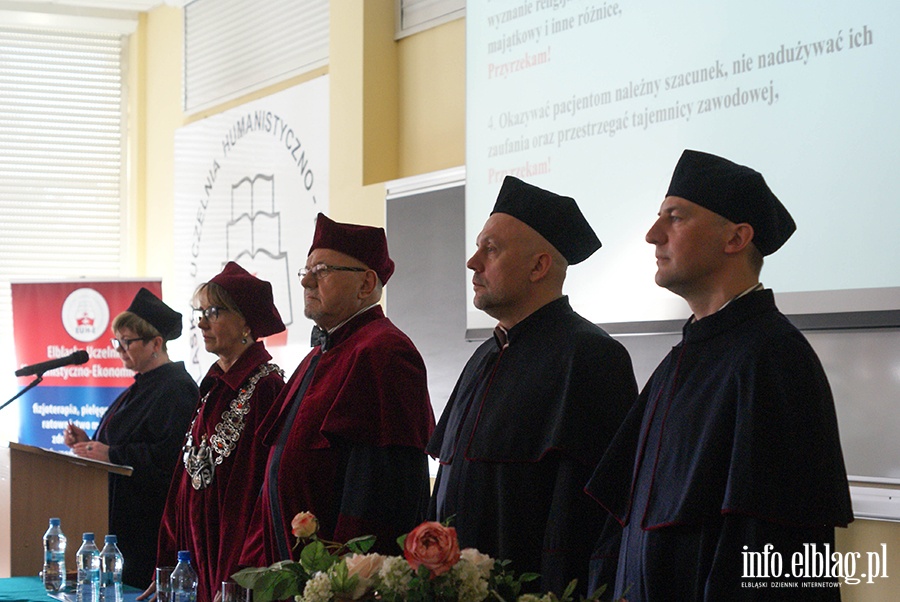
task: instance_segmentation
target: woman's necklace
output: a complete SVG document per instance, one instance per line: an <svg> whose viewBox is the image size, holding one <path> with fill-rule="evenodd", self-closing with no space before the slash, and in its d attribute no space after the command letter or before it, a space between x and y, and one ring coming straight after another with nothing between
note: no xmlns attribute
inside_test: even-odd
<svg viewBox="0 0 900 602"><path fill-rule="evenodd" d="M212 482L216 466L220 465L232 452L238 441L244 427L244 417L250 410L249 401L253 394L258 381L274 371L284 377L284 372L275 364L267 363L262 365L256 373L252 375L245 386L241 388L238 395L230 404L229 409L223 412L220 420L208 441L201 435L199 446L194 446L192 432L197 419L209 396L209 392L201 399L197 412L186 435L187 439L183 449L183 461L194 489L199 490L207 488Z"/></svg>

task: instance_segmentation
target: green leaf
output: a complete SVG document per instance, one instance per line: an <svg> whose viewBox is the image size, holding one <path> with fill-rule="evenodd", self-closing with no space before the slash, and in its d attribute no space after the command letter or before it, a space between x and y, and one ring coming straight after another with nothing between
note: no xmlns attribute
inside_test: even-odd
<svg viewBox="0 0 900 602"><path fill-rule="evenodd" d="M283 570L289 571L306 579L310 579L310 576L300 563L293 561L283 561L281 568Z"/></svg>
<svg viewBox="0 0 900 602"><path fill-rule="evenodd" d="M270 602L274 600L280 600L289 595L290 590L297 589L296 578L288 571L276 570L272 570L260 578L253 589L253 596L254 602Z"/></svg>
<svg viewBox="0 0 900 602"><path fill-rule="evenodd" d="M262 568L253 567L240 570L231 576L234 581L246 589L253 589L260 578L269 569L264 567Z"/></svg>
<svg viewBox="0 0 900 602"><path fill-rule="evenodd" d="M573 579L567 586L563 593L561 599L560 597L561 602L566 602L571 600L574 592L577 585L577 579Z"/></svg>
<svg viewBox="0 0 900 602"><path fill-rule="evenodd" d="M596 589L586 600L595 602L599 600L602 595L606 592L607 588L607 584L603 584Z"/></svg>
<svg viewBox="0 0 900 602"><path fill-rule="evenodd" d="M349 540L345 545L351 552L359 554L365 554L372 548L376 540L375 536L368 535L354 538Z"/></svg>
<svg viewBox="0 0 900 602"><path fill-rule="evenodd" d="M313 574L319 571L326 571L339 559L328 552L324 544L317 540L306 545L301 552L300 557L300 563L307 573Z"/></svg>
<svg viewBox="0 0 900 602"><path fill-rule="evenodd" d="M288 560L274 563L268 567L260 568L254 567L240 570L231 577L243 587L254 591L254 602L270 602L302 594L309 575L300 564L294 561Z"/></svg>
<svg viewBox="0 0 900 602"><path fill-rule="evenodd" d="M356 587L359 581L358 575L349 575L348 569L345 562L342 561L333 566L331 577L332 588L335 593L348 593L353 591Z"/></svg>
<svg viewBox="0 0 900 602"><path fill-rule="evenodd" d="M400 536L396 540L401 550L405 550L405 541L407 537L407 534L404 534Z"/></svg>

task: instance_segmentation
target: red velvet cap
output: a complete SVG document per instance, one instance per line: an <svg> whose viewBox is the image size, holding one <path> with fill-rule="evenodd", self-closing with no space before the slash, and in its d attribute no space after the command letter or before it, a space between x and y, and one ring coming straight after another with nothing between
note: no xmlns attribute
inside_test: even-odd
<svg viewBox="0 0 900 602"><path fill-rule="evenodd" d="M228 262L220 274L212 278L209 282L217 284L227 291L243 315L254 336L259 337L264 337L281 332L286 328L274 303L273 293L271 284L252 275L235 262Z"/></svg>
<svg viewBox="0 0 900 602"><path fill-rule="evenodd" d="M386 237L384 229L375 227L341 223L335 222L320 212L317 217L315 235L309 253L318 248L334 250L350 256L362 262L370 269L376 272L382 284L386 284L394 270L394 263L389 257Z"/></svg>

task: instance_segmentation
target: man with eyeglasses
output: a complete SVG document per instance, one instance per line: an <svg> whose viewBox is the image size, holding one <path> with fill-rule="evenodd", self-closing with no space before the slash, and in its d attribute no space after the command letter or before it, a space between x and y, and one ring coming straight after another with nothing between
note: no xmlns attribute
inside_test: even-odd
<svg viewBox="0 0 900 602"><path fill-rule="evenodd" d="M578 593L587 594L588 567L604 515L582 489L637 394L630 357L624 347L595 325L577 314L562 291L568 267L584 261L602 245L574 201L507 175L492 211L476 241L476 250L466 265L473 273L474 305L498 321L494 336L479 347L468 362L439 421L427 451L441 461L432 501L431 515L439 521L453 519L461 547L474 547L493 557L511 560L513 571L541 573L541 581L529 585L561 595L572 579L578 579Z"/></svg>
<svg viewBox="0 0 900 602"><path fill-rule="evenodd" d="M311 352L299 365L266 418L269 427L265 443L271 446L262 494L256 508L242 563L253 567L296 557L290 523L297 513L310 511L318 518L320 538L342 542L361 535L376 535L375 551L396 553L396 539L423 520L428 503L429 477L425 447L435 424L428 394L424 362L410 339L386 318L379 304L384 287L394 270L383 229L336 222L320 213L306 265L299 273L304 292L305 315L315 323Z"/></svg>

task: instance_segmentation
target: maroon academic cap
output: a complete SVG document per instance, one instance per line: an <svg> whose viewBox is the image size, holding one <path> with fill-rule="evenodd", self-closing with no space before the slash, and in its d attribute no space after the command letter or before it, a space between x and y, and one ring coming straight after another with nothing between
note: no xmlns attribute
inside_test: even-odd
<svg viewBox="0 0 900 602"><path fill-rule="evenodd" d="M138 316L154 327L162 336L166 340L173 340L178 338L182 331L182 314L172 309L146 288L141 287L132 302L127 311Z"/></svg>
<svg viewBox="0 0 900 602"><path fill-rule="evenodd" d="M784 244L797 228L790 214L770 189L761 174L752 169L711 154L685 149L676 167L666 196L676 196L686 199L720 215L734 223L748 223L753 227L754 235L752 241L763 256L773 253Z"/></svg>
<svg viewBox="0 0 900 602"><path fill-rule="evenodd" d="M572 198L558 195L527 183L512 176L506 176L493 209L491 213L505 213L520 220L535 230L560 252L569 264L573 265L585 260L601 247L601 243L593 230Z"/></svg>
<svg viewBox="0 0 900 602"><path fill-rule="evenodd" d="M384 286L394 271L394 263L389 256L386 237L384 229L375 227L335 222L320 212L317 217L315 233L309 253L318 248L334 250L359 260L376 273Z"/></svg>
<svg viewBox="0 0 900 602"><path fill-rule="evenodd" d="M271 284L252 275L236 263L229 261L221 272L208 282L218 284L228 293L243 315L254 336L259 337L264 337L284 331L285 326L275 305Z"/></svg>

